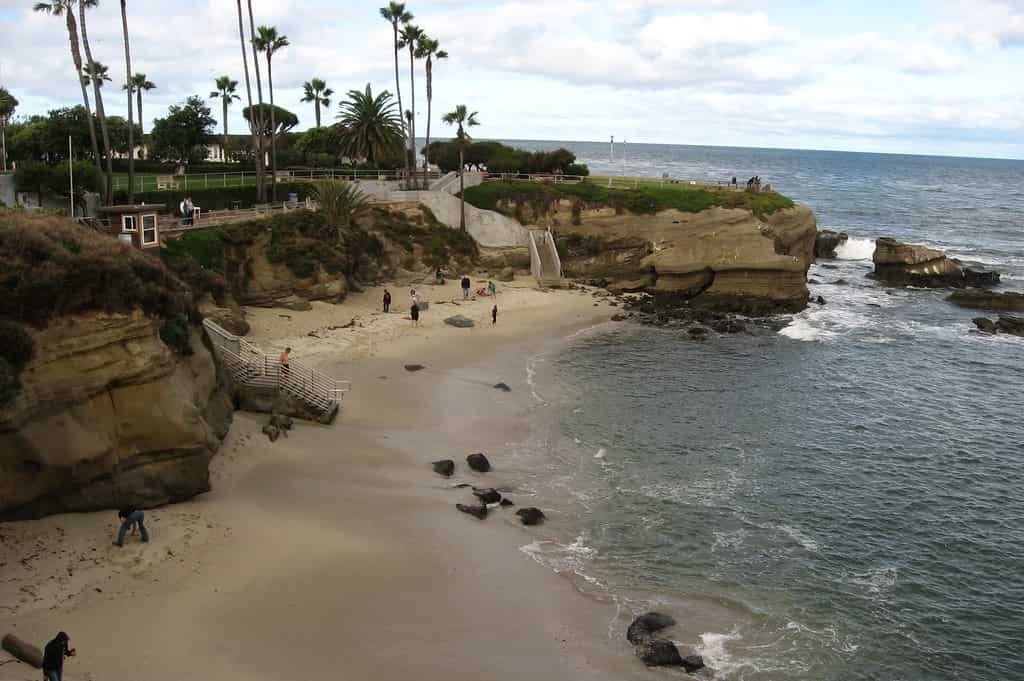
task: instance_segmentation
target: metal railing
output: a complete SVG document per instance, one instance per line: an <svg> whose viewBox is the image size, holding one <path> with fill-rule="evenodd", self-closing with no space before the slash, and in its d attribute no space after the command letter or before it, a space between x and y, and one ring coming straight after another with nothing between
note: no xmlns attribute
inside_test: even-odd
<svg viewBox="0 0 1024 681"><path fill-rule="evenodd" d="M620 189L638 189L645 186L656 186L679 185L718 189L745 190L746 184L733 185L726 181L715 181L671 178L652 178L590 175L591 176L553 174L508 173L488 173L484 178L484 182L529 182L545 184L579 184L585 182L598 186ZM761 191L771 191L769 187Z"/></svg>
<svg viewBox="0 0 1024 681"><path fill-rule="evenodd" d="M203 323L218 358L234 381L243 385L276 390L291 395L322 414L330 413L340 404L344 394L351 390L351 382L336 379L298 362L291 361L284 367L278 358L267 355L254 345L229 332L207 318Z"/></svg>
<svg viewBox="0 0 1024 681"><path fill-rule="evenodd" d="M256 171L241 171L239 172L205 173L177 175L154 173L138 173L135 180L135 191L140 193L154 191L180 191L255 186L256 182ZM279 170L275 176L278 184L290 182L305 182L325 179L355 181L400 181L407 180L403 170L389 171L341 169L315 169ZM114 189L127 191L128 187L128 177L122 173L113 178ZM427 171L427 182L440 178L444 175L437 171ZM423 174L421 170L410 179L414 182L422 181Z"/></svg>

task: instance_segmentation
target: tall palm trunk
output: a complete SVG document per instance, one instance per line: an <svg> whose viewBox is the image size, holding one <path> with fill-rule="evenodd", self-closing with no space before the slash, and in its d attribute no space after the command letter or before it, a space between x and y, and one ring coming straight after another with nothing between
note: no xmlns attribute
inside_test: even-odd
<svg viewBox="0 0 1024 681"><path fill-rule="evenodd" d="M423 167L423 188L425 189L429 187L428 176L428 157L429 151L432 108L432 55L428 53L426 61L426 92L428 109Z"/></svg>
<svg viewBox="0 0 1024 681"><path fill-rule="evenodd" d="M415 169L416 153L415 120L415 85L414 56L415 46L413 41L410 41L409 47L410 69L411 107L412 114L409 124L409 155L412 160L412 165Z"/></svg>
<svg viewBox="0 0 1024 681"><path fill-rule="evenodd" d="M466 231L465 212L464 185L464 150L460 139L459 157L460 161L459 171L460 191L460 230Z"/></svg>
<svg viewBox="0 0 1024 681"><path fill-rule="evenodd" d="M223 118L223 133L222 156L225 161L227 160L228 136L228 100L222 96Z"/></svg>
<svg viewBox="0 0 1024 681"><path fill-rule="evenodd" d="M100 154L92 112L86 84L83 78L83 67L78 35L77 26L72 9L69 5L65 13L71 51L76 72L76 78L80 85L90 137L91 145L98 176L103 178L102 158Z"/></svg>
<svg viewBox="0 0 1024 681"><path fill-rule="evenodd" d="M105 202L108 206L113 203L113 180L112 157L109 133L101 91L101 80L92 73L95 62L93 58L87 32L85 5L84 0L79 0L79 21L81 29L82 44L85 51L96 102L96 111L100 124L106 162L106 183Z"/></svg>
<svg viewBox="0 0 1024 681"><path fill-rule="evenodd" d="M243 13L241 0L237 0L238 24L246 86L247 97L250 113L249 125L252 137L254 153L256 157L257 187L257 197L263 197L263 185L260 164L261 147L256 125L256 116L254 112L252 93L243 21ZM225 106L225 121L226 117L226 104Z"/></svg>
<svg viewBox="0 0 1024 681"><path fill-rule="evenodd" d="M259 56L254 41L256 34L254 18L252 7L252 0L247 0L250 28L250 42L255 72L259 108L255 116L258 126L258 133L257 137L259 146L257 164L257 173L259 177L258 184L258 192L261 202L266 202L265 163L265 154L264 137L265 123L263 110L262 84L259 63ZM271 178L272 183L276 180Z"/></svg>
<svg viewBox="0 0 1024 681"><path fill-rule="evenodd" d="M316 127L319 129L321 126L321 111L319 95L317 97L314 101L315 101L315 113Z"/></svg>
<svg viewBox="0 0 1024 681"><path fill-rule="evenodd" d="M135 177L134 166L134 154L133 95L131 90L132 74L130 45L126 9L126 0L121 0L121 9L123 36L126 60L126 81L128 85L128 152L129 156L128 160L129 184L128 190L129 204L134 204L134 181Z"/></svg>
<svg viewBox="0 0 1024 681"><path fill-rule="evenodd" d="M397 20L392 22L394 34L394 56L395 74L396 94L403 135L404 139L408 140L408 132L406 128L405 118L401 95L399 69L399 52L398 27ZM408 156L407 152L403 152L404 159L404 169L406 177L410 178L410 170ZM405 148L404 142L402 147Z"/></svg>
<svg viewBox="0 0 1024 681"><path fill-rule="evenodd" d="M276 202L276 173L277 169L276 158L276 126L272 74L272 59L269 51L267 55L268 69L268 84L270 103L270 112L271 126L270 130L271 142L271 198L272 202Z"/></svg>
<svg viewBox="0 0 1024 681"><path fill-rule="evenodd" d="M140 127L140 133L144 134L143 116L142 101L142 88L140 87L137 91L136 98L137 96L137 115L138 123Z"/></svg>

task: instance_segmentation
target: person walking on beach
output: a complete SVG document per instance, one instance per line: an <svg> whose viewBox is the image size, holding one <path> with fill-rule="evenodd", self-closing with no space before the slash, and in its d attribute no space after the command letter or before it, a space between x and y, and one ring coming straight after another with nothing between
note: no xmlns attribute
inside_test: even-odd
<svg viewBox="0 0 1024 681"><path fill-rule="evenodd" d="M119 547L123 546L125 537L130 529L133 534L137 526L143 543L148 543L149 539L149 535L144 523L144 512L130 505L122 508L118 512L118 517L122 522L119 530L117 539L113 544Z"/></svg>
<svg viewBox="0 0 1024 681"><path fill-rule="evenodd" d="M410 289L410 297L412 304L418 305L419 301L418 293L417 293L416 289Z"/></svg>
<svg viewBox="0 0 1024 681"><path fill-rule="evenodd" d="M290 374L290 356L291 348L287 347L281 354L279 359L280 363L280 379L286 380Z"/></svg>
<svg viewBox="0 0 1024 681"><path fill-rule="evenodd" d="M496 284L492 281L488 281L487 288L487 294L493 298L496 297Z"/></svg>
<svg viewBox="0 0 1024 681"><path fill-rule="evenodd" d="M42 665L45 681L62 681L64 658L76 655L76 650L69 647L69 635L62 631L45 646Z"/></svg>
<svg viewBox="0 0 1024 681"><path fill-rule="evenodd" d="M496 304L495 304L492 309L491 313L492 319L492 325L495 325L496 323L498 312L498 308Z"/></svg>
<svg viewBox="0 0 1024 681"><path fill-rule="evenodd" d="M461 280L461 285L463 296L463 300L467 300L469 299L471 284L470 278L466 275L464 275Z"/></svg>
<svg viewBox="0 0 1024 681"><path fill-rule="evenodd" d="M392 298L391 294L389 290L385 289L383 299L383 312L388 314L391 304Z"/></svg>
<svg viewBox="0 0 1024 681"><path fill-rule="evenodd" d="M411 317L414 327L419 327L420 325L419 321L420 309L418 303L414 301L411 306Z"/></svg>

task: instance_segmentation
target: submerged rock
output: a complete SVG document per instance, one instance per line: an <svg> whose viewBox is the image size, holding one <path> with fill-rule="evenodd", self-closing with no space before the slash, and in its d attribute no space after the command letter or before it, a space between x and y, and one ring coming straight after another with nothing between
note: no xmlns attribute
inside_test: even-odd
<svg viewBox="0 0 1024 681"><path fill-rule="evenodd" d="M1015 292L999 293L986 289L972 289L968 290L955 291L944 300L955 305L967 308L997 310L1016 312L1024 312L1024 294Z"/></svg>
<svg viewBox="0 0 1024 681"><path fill-rule="evenodd" d="M467 464L471 470L478 472L488 472L491 470L491 466L486 456L482 453L474 453L466 457Z"/></svg>
<svg viewBox="0 0 1024 681"><path fill-rule="evenodd" d="M488 508L484 505L468 505L460 503L456 505L457 510L475 517L481 520L485 519L488 514Z"/></svg>
<svg viewBox="0 0 1024 681"><path fill-rule="evenodd" d="M474 488L473 495L479 499L484 504L490 504L499 503L502 498L499 492L492 488Z"/></svg>
<svg viewBox="0 0 1024 681"><path fill-rule="evenodd" d="M635 618L627 630L627 639L632 644L636 645L653 638L653 634L659 631L676 624L676 620L671 616L656 612L649 612Z"/></svg>
<svg viewBox="0 0 1024 681"><path fill-rule="evenodd" d="M966 285L970 287L985 288L999 284L1001 280L1000 274L994 270L968 267L963 270Z"/></svg>
<svg viewBox="0 0 1024 681"><path fill-rule="evenodd" d="M456 315L445 319L444 318L444 323L451 326L459 328L470 328L475 326L475 322L472 320L462 315Z"/></svg>
<svg viewBox="0 0 1024 681"><path fill-rule="evenodd" d="M434 472L446 477L453 475L455 468L455 461L448 459L433 462L431 465Z"/></svg>
<svg viewBox="0 0 1024 681"><path fill-rule="evenodd" d="M546 519L545 514L539 509L535 507L526 507L516 511L516 514L520 519L523 525L531 526L539 524Z"/></svg>
<svg viewBox="0 0 1024 681"><path fill-rule="evenodd" d="M683 666L683 659L676 646L673 642L665 639L655 639L643 642L637 650L637 654L646 666L659 666L663 667L676 666Z"/></svg>
<svg viewBox="0 0 1024 681"><path fill-rule="evenodd" d="M1000 315L996 325L997 329L1001 332L1019 336L1024 336L1024 316L1010 315Z"/></svg>
<svg viewBox="0 0 1024 681"><path fill-rule="evenodd" d="M984 333L993 334L997 334L997 327L996 322L985 317L977 317L972 320L978 329Z"/></svg>

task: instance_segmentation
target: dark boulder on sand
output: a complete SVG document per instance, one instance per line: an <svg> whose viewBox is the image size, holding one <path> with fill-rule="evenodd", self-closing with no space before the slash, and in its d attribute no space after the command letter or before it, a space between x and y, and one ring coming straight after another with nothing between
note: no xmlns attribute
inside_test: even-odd
<svg viewBox="0 0 1024 681"><path fill-rule="evenodd" d="M636 645L653 638L653 634L659 631L676 624L676 620L671 616L655 612L648 612L636 618L630 625L627 630L627 638L631 644Z"/></svg>
<svg viewBox="0 0 1024 681"><path fill-rule="evenodd" d="M481 520L485 519L488 514L488 508L484 505L468 505L460 503L456 505L457 510L475 517Z"/></svg>
<svg viewBox="0 0 1024 681"><path fill-rule="evenodd" d="M654 639L643 642L637 650L637 654L646 666L657 666L661 667L682 666L683 662L682 657L674 643L665 639Z"/></svg>
<svg viewBox="0 0 1024 681"><path fill-rule="evenodd" d="M427 368L423 365L419 364L406 364L404 367L406 371L413 372L417 372Z"/></svg>
<svg viewBox="0 0 1024 681"><path fill-rule="evenodd" d="M500 493L492 488L474 488L473 495L479 499L482 504L492 504L500 502L502 498Z"/></svg>
<svg viewBox="0 0 1024 681"><path fill-rule="evenodd" d="M682 665L689 674L704 668L706 666L701 655L690 654L682 657Z"/></svg>
<svg viewBox="0 0 1024 681"><path fill-rule="evenodd" d="M495 389L500 390L504 392L511 392L511 388L507 384L503 382L499 382L492 387Z"/></svg>
<svg viewBox="0 0 1024 681"><path fill-rule="evenodd" d="M475 322L472 320L462 315L456 315L445 319L444 318L444 323L450 326L461 328L470 328L475 326Z"/></svg>
<svg viewBox="0 0 1024 681"><path fill-rule="evenodd" d="M514 506L514 502L513 502L507 498L503 497L500 501L500 506L503 507L509 507Z"/></svg>
<svg viewBox="0 0 1024 681"><path fill-rule="evenodd" d="M491 470L491 466L486 456L482 453L474 453L466 457L467 464L473 471L480 472L488 472Z"/></svg>
<svg viewBox="0 0 1024 681"><path fill-rule="evenodd" d="M531 526L539 524L546 519L545 514L539 509L535 507L528 507L517 510L516 514L520 519L523 525Z"/></svg>
<svg viewBox="0 0 1024 681"><path fill-rule="evenodd" d="M434 472L446 477L453 475L455 468L455 464L453 460L445 459L447 460L442 460L436 461L431 464Z"/></svg>

